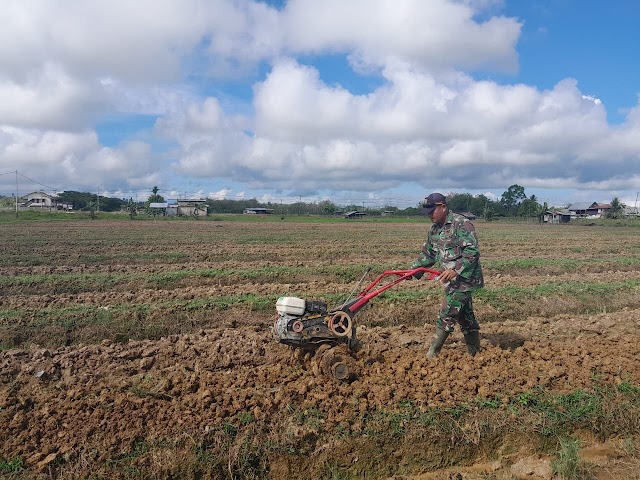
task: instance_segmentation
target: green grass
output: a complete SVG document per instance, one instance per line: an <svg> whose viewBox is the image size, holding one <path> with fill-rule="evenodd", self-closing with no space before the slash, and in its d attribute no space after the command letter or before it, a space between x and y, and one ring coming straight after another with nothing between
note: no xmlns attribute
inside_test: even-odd
<svg viewBox="0 0 640 480"><path fill-rule="evenodd" d="M0 474L18 474L24 472L26 469L24 461L18 457L10 458L6 458L0 455Z"/></svg>
<svg viewBox="0 0 640 480"><path fill-rule="evenodd" d="M558 457L552 464L554 474L558 476L563 480L584 480L587 478L580 467L580 462L579 453L581 445L580 440L569 437L560 441L560 447L558 453Z"/></svg>
<svg viewBox="0 0 640 480"><path fill-rule="evenodd" d="M230 280L237 279L241 281L251 280L291 282L292 278L303 275L332 277L336 281L347 283L359 278L366 266L362 265L301 267L289 266L273 266L254 268L219 269L215 268L165 271L154 273L116 273L112 272L57 274L43 274L8 276L0 276L0 287L7 289L20 289L20 293L74 293L104 291L111 291L119 287L123 288L130 284L169 289L178 287L183 280L192 278L213 279L222 278ZM382 271L381 266L371 270L374 274Z"/></svg>
<svg viewBox="0 0 640 480"><path fill-rule="evenodd" d="M490 270L498 273L511 271L514 269L522 269L526 270L533 269L538 269L544 267L557 267L569 270L575 270L580 264L584 264L585 262L572 259L558 258L526 258L522 259L511 259L489 260L483 260L482 263L483 267L489 268Z"/></svg>

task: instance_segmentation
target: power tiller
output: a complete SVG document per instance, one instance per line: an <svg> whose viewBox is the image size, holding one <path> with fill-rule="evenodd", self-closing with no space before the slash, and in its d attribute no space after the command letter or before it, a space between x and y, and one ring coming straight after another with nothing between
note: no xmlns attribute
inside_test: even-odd
<svg viewBox="0 0 640 480"><path fill-rule="evenodd" d="M335 346L343 344L348 346L351 351L357 351L359 343L356 337L356 328L353 320L356 313L373 298L399 283L415 276L422 276L426 275L429 280L436 279L441 273L435 270L423 267L408 270L387 270L382 273L359 294L355 298L348 300L338 307L328 310L325 301L306 300L295 297L280 297L276 304L277 315L274 324L274 333L280 342L294 347L312 351L317 351L322 345ZM389 276L395 279L381 285L383 279L389 280Z"/></svg>

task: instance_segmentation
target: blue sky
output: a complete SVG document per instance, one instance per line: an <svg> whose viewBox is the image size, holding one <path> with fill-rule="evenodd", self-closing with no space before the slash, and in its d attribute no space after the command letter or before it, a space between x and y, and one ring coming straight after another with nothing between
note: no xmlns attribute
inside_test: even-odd
<svg viewBox="0 0 640 480"><path fill-rule="evenodd" d="M633 1L372 0L303 0L260 2L245 0L90 1L71 0L55 8L48 2L7 1L0 14L4 28L0 38L0 174L17 170L35 182L23 181L21 195L36 189L97 191L111 196L144 198L156 184L166 197L254 198L276 202L332 200L340 204L413 206L431 191L483 194L497 198L512 184L522 185L527 193L557 206L580 200L606 202L616 196L633 207L640 189L640 74L635 49L640 43L640 7ZM0 175L0 195L16 192L10 175Z"/></svg>
<svg viewBox="0 0 640 480"><path fill-rule="evenodd" d="M559 79L570 77L577 79L582 92L599 97L606 106L609 119L612 123L621 123L629 109L637 104L640 87L640 66L634 59L640 37L638 26L640 19L640 5L634 0L618 0L610 2L594 1L581 2L574 0L550 0L543 2L507 2L503 13L523 20L523 31L518 46L520 68L517 77L519 81L546 89L552 88Z"/></svg>

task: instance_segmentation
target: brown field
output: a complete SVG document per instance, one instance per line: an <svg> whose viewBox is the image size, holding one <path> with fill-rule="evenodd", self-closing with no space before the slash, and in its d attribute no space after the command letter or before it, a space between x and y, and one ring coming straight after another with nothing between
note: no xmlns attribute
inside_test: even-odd
<svg viewBox="0 0 640 480"><path fill-rule="evenodd" d="M204 221L132 221L126 220L5 222L0 225L0 478L80 478L351 479L499 479L554 478L640 479L640 227L612 224L600 226L477 223L486 286L473 298L484 350L474 358L468 357L459 331L450 338L438 359L430 362L425 357L440 299L441 286L425 280L405 282L374 299L355 317L363 348L350 359L358 377L340 383L322 374L316 358L277 343L271 331L278 296L294 296L337 304L354 293L365 268L373 267L368 279L385 269L408 267L424 239L428 222L414 219L343 220L308 217L267 218L220 216Z"/></svg>

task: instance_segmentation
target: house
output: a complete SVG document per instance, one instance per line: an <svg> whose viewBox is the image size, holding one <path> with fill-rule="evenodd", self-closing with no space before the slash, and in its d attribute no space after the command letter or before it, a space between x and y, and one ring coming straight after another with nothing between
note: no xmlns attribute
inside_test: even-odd
<svg viewBox="0 0 640 480"><path fill-rule="evenodd" d="M605 217L608 212L609 212L611 208L611 204L596 204L596 207L598 214L599 217Z"/></svg>
<svg viewBox="0 0 640 480"><path fill-rule="evenodd" d="M569 223L571 219L571 212L567 209L551 209L544 212L543 217L543 222L551 224L560 224Z"/></svg>
<svg viewBox="0 0 640 480"><path fill-rule="evenodd" d="M155 216L156 214L167 215L168 215L167 211L168 203L166 202L152 202L149 204L149 208Z"/></svg>
<svg viewBox="0 0 640 480"><path fill-rule="evenodd" d="M195 199L183 200L177 199L178 211L178 215L199 216L207 216L207 209L206 200L200 199Z"/></svg>
<svg viewBox="0 0 640 480"><path fill-rule="evenodd" d="M167 199L166 204L167 202L166 213L164 213L168 216L178 216L178 206L177 199Z"/></svg>
<svg viewBox="0 0 640 480"><path fill-rule="evenodd" d="M205 216L208 214L206 200L198 199L168 199L166 203L166 216Z"/></svg>
<svg viewBox="0 0 640 480"><path fill-rule="evenodd" d="M46 193L41 191L37 191L29 194L24 197L24 202L20 206L24 208L53 208L55 201L55 197Z"/></svg>
<svg viewBox="0 0 640 480"><path fill-rule="evenodd" d="M568 206L567 208L571 213L571 217L582 218L604 218L611 208L611 204L602 204L595 202L578 202Z"/></svg>
<svg viewBox="0 0 640 480"><path fill-rule="evenodd" d="M270 214L274 211L271 209L256 207L258 208L245 208L243 212L243 214Z"/></svg>
<svg viewBox="0 0 640 480"><path fill-rule="evenodd" d="M471 213L473 212L466 211L468 212L461 212L460 214L470 220L475 220L476 218L475 214Z"/></svg>
<svg viewBox="0 0 640 480"><path fill-rule="evenodd" d="M393 216L395 213L395 211L391 210L385 210L381 212L381 216Z"/></svg>
<svg viewBox="0 0 640 480"><path fill-rule="evenodd" d="M357 211L353 211L345 213L344 217L350 219L357 218L361 218L366 215L366 213Z"/></svg>
<svg viewBox="0 0 640 480"><path fill-rule="evenodd" d="M595 218L600 216L597 206L597 202L579 202L571 204L566 208L570 213L572 217L581 218Z"/></svg>
<svg viewBox="0 0 640 480"><path fill-rule="evenodd" d="M25 209L35 209L64 210L73 210L73 204L58 201L55 196L46 193L41 191L37 191L29 194L22 198L25 200L20 204L20 208Z"/></svg>
<svg viewBox="0 0 640 480"><path fill-rule="evenodd" d="M639 214L638 207L630 207L624 206L623 211L625 216L636 217L638 217Z"/></svg>

